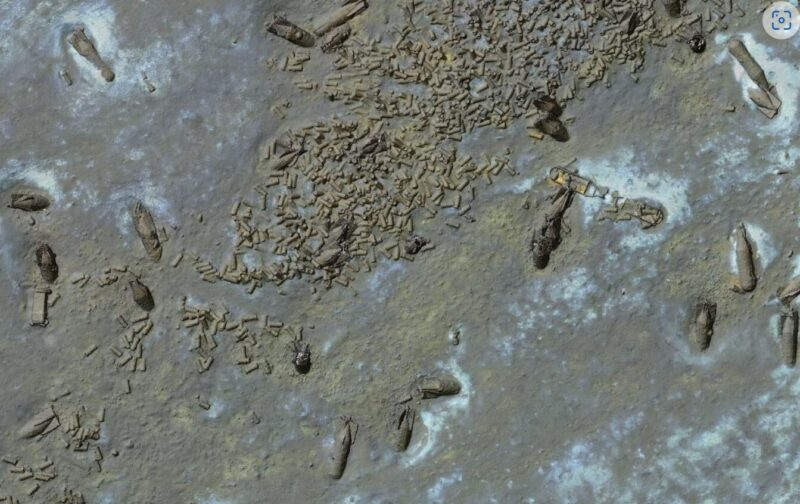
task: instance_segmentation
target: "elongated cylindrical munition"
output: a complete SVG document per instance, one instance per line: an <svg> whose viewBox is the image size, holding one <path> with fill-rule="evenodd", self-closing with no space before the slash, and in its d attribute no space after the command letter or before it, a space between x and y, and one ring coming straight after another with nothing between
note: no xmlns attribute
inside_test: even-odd
<svg viewBox="0 0 800 504"><path fill-rule="evenodd" d="M393 446L396 451L401 452L405 451L409 444L412 434L416 413L414 409L409 406L406 406L400 409L394 420L392 426L393 442Z"/></svg>
<svg viewBox="0 0 800 504"><path fill-rule="evenodd" d="M555 117L559 117L563 112L561 107L559 103L553 98L547 95L542 93L534 99L533 103L535 107L539 110L547 113Z"/></svg>
<svg viewBox="0 0 800 504"><path fill-rule="evenodd" d="M335 436L335 440L330 459L330 465L329 474L332 478L337 479L341 478L346 467L351 447L354 443L353 420L349 417L341 417L342 423Z"/></svg>
<svg viewBox="0 0 800 504"><path fill-rule="evenodd" d="M131 290L132 296L136 304L142 309L146 311L151 311L154 307L154 300L148 287L136 278L128 283Z"/></svg>
<svg viewBox="0 0 800 504"><path fill-rule="evenodd" d="M423 376L418 379L416 385L416 389L423 399L430 399L443 396L456 395L461 391L461 384L456 378L450 375L441 375L439 376Z"/></svg>
<svg viewBox="0 0 800 504"><path fill-rule="evenodd" d="M148 255L155 261L161 260L162 252L162 247L152 215L147 209L141 201L137 201L134 206L132 213L135 229Z"/></svg>
<svg viewBox="0 0 800 504"><path fill-rule="evenodd" d="M108 82L114 81L115 76L114 72L111 69L99 55L95 47L85 33L84 28L78 27L70 34L67 40L79 54L90 62L101 72L101 76Z"/></svg>
<svg viewBox="0 0 800 504"><path fill-rule="evenodd" d="M664 6L668 14L672 17L676 18L680 17L682 9L682 0L663 0Z"/></svg>
<svg viewBox="0 0 800 504"><path fill-rule="evenodd" d="M716 304L709 301L701 301L695 305L692 323L692 332L695 343L701 351L705 351L709 347L711 339L713 335L713 328L716 316Z"/></svg>
<svg viewBox="0 0 800 504"><path fill-rule="evenodd" d="M345 23L349 20L361 13L368 7L367 2L363 0L347 4L335 9L322 17L315 25L313 31L317 36L321 36L333 29Z"/></svg>
<svg viewBox="0 0 800 504"><path fill-rule="evenodd" d="M326 34L321 45L321 50L326 53L330 52L345 42L351 34L351 29L348 24L344 24Z"/></svg>
<svg viewBox="0 0 800 504"><path fill-rule="evenodd" d="M50 203L49 199L42 195L31 193L11 193L11 201L8 206L11 208L27 211L39 211L48 207Z"/></svg>
<svg viewBox="0 0 800 504"><path fill-rule="evenodd" d="M787 305L793 301L800 293L800 276L795 276L789 281L787 285L780 289L779 289L777 294L780 301Z"/></svg>
<svg viewBox="0 0 800 504"><path fill-rule="evenodd" d="M728 44L729 52L733 55L742 66L748 75L762 90L767 91L771 90L771 85L767 79L763 69L753 57L741 40L737 39L729 39Z"/></svg>
<svg viewBox="0 0 800 504"><path fill-rule="evenodd" d="M49 283L53 283L57 279L59 270L57 265L55 253L52 250L47 244L42 244L35 250L36 263L40 270L41 275L44 280Z"/></svg>
<svg viewBox="0 0 800 504"><path fill-rule="evenodd" d="M272 21L267 27L267 31L297 45L304 47L311 47L315 44L315 39L313 35L284 18L280 16L275 16Z"/></svg>
<svg viewBox="0 0 800 504"><path fill-rule="evenodd" d="M752 250L744 224L739 224L736 229L736 240L735 249L738 274L738 284L734 289L741 292L749 292L755 289L757 281Z"/></svg>
<svg viewBox="0 0 800 504"><path fill-rule="evenodd" d="M59 425L59 420L57 415L52 406L48 406L44 410L37 414L21 427L18 433L20 438L27 439L40 435L52 430Z"/></svg>
<svg viewBox="0 0 800 504"><path fill-rule="evenodd" d="M782 360L785 366L793 368L796 362L797 347L798 313L795 309L781 314L780 323L780 343Z"/></svg>

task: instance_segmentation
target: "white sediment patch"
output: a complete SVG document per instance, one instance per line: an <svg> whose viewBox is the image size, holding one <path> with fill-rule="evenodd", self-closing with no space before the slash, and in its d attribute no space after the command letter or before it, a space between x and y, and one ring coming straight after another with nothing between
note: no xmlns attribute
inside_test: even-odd
<svg viewBox="0 0 800 504"><path fill-rule="evenodd" d="M226 404L222 400L213 398L208 400L211 403L211 407L206 411L205 415L207 418L214 419L218 418L221 413L226 409Z"/></svg>
<svg viewBox="0 0 800 504"><path fill-rule="evenodd" d="M462 471L456 470L449 475L440 477L435 484L428 489L426 493L427 494L428 502L436 503L443 502L447 502L447 500L444 496L445 491L455 484L461 482L463 478Z"/></svg>
<svg viewBox="0 0 800 504"><path fill-rule="evenodd" d="M63 200L64 194L59 181L59 169L66 165L66 161L58 159L44 163L37 160L23 161L13 159L8 161L0 170L0 185L5 186L10 183L23 183L38 188L47 193L47 196L53 204L58 204Z"/></svg>
<svg viewBox="0 0 800 504"><path fill-rule="evenodd" d="M393 289L395 280L405 271L406 267L399 262L385 260L379 262L373 273L369 277L367 285L370 292L374 295L374 299L379 302L384 301Z"/></svg>
<svg viewBox="0 0 800 504"><path fill-rule="evenodd" d="M434 401L422 411L420 412L419 419L424 425L427 431L424 439L416 444L412 438L412 444L402 462L404 467L414 466L428 457L437 448L437 440L441 434L450 430L450 424L466 414L469 409L470 397L472 393L472 386L470 377L464 372L454 358L446 363L440 363L439 367L444 371L451 373L461 384L461 392L455 396Z"/></svg>
<svg viewBox="0 0 800 504"><path fill-rule="evenodd" d="M128 235L135 232L132 220L131 212L136 201L140 199L153 216L157 228L177 225L176 218L173 213L171 205L164 192L165 188L157 185L148 179L146 179L136 185L132 185L116 191L108 197L107 204L114 209L116 216L116 227L122 235Z"/></svg>

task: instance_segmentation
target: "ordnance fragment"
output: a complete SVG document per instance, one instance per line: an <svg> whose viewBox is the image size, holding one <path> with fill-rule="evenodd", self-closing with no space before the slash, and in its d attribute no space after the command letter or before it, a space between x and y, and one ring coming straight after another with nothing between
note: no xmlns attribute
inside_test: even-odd
<svg viewBox="0 0 800 504"><path fill-rule="evenodd" d="M158 236L157 229L152 216L141 201L137 201L134 206L132 213L132 217L136 231L148 255L155 261L161 260L162 252L162 246Z"/></svg>
<svg viewBox="0 0 800 504"><path fill-rule="evenodd" d="M348 24L344 24L327 33L322 41L321 48L322 52L327 53L332 51L344 43L351 35L351 29Z"/></svg>
<svg viewBox="0 0 800 504"><path fill-rule="evenodd" d="M704 351L709 347L711 339L713 335L713 328L716 316L716 304L709 301L701 301L695 305L692 320L692 333L694 340L700 351Z"/></svg>
<svg viewBox="0 0 800 504"><path fill-rule="evenodd" d="M315 35L322 36L331 30L345 23L365 10L368 6L366 1L361 0L359 1L347 4L335 9L322 17L315 25L313 31Z"/></svg>
<svg viewBox="0 0 800 504"><path fill-rule="evenodd" d="M57 278L59 272L55 254L47 244L42 244L35 250L36 263L40 271L42 278L48 283L53 283Z"/></svg>
<svg viewBox="0 0 800 504"><path fill-rule="evenodd" d="M728 41L728 50L741 65L752 81L757 85L759 89L748 89L748 94L751 99L757 106L759 110L769 118L773 118L778 112L782 104L775 92L774 86L770 84L763 69L751 54L741 40L737 39L732 39Z"/></svg>
<svg viewBox="0 0 800 504"><path fill-rule="evenodd" d="M396 413L392 425L393 447L396 451L401 452L405 451L409 444L413 429L416 413L414 409L407 405L399 408L399 413Z"/></svg>
<svg viewBox="0 0 800 504"><path fill-rule="evenodd" d="M554 117L558 117L563 113L562 109L560 105L555 99L548 95L542 93L536 97L533 101L534 106L539 110L543 112L547 113Z"/></svg>
<svg viewBox="0 0 800 504"><path fill-rule="evenodd" d="M48 304L47 299L51 291L48 287L36 287L32 293L30 311L30 324L36 326L40 326L44 327L48 324L47 311Z"/></svg>
<svg viewBox="0 0 800 504"><path fill-rule="evenodd" d="M411 255L415 255L421 251L430 241L418 235L415 234L408 237L405 242L404 246L404 250L406 254Z"/></svg>
<svg viewBox="0 0 800 504"><path fill-rule="evenodd" d="M86 35L83 27L76 27L68 37L67 40L78 53L94 65L101 72L101 76L108 82L114 81L115 76L114 72L111 69L99 55L95 47L91 41Z"/></svg>
<svg viewBox="0 0 800 504"><path fill-rule="evenodd" d="M440 375L436 376L423 376L418 379L415 384L415 391L420 395L422 399L430 399L443 396L456 395L461 391L461 384L456 378L450 375Z"/></svg>
<svg viewBox="0 0 800 504"><path fill-rule="evenodd" d="M782 288L778 290L777 296L782 303L786 305L790 304L800 293L800 276L795 276L789 281L787 285Z"/></svg>
<svg viewBox="0 0 800 504"><path fill-rule="evenodd" d="M151 311L154 307L154 300L148 287L139 280L135 279L129 282L129 286L132 294L133 299L140 308L146 311Z"/></svg>
<svg viewBox="0 0 800 504"><path fill-rule="evenodd" d="M536 121L534 125L536 129L550 136L554 139L560 142L565 142L569 140L569 135L563 123L556 117L552 115L547 115L547 116Z"/></svg>
<svg viewBox="0 0 800 504"><path fill-rule="evenodd" d="M60 426L59 418L52 406L48 406L42 411L36 415L20 428L18 435L23 439L27 439L46 434L56 429Z"/></svg>
<svg viewBox="0 0 800 504"><path fill-rule="evenodd" d="M311 47L315 44L315 39L313 35L284 18L280 16L274 16L273 19L266 28L267 31L297 45L304 47Z"/></svg>
<svg viewBox="0 0 800 504"><path fill-rule="evenodd" d="M549 173L549 179L556 184L570 189L579 194L589 197L604 197L608 192L608 188L599 186L589 179L578 174L578 171L571 171L562 166L552 167Z"/></svg>
<svg viewBox="0 0 800 504"><path fill-rule="evenodd" d="M549 262L550 255L559 245L561 241L561 231L563 216L567 208L571 205L574 195L574 191L567 187L560 187L553 197L554 201L552 208L544 217L535 229L531 242L530 248L533 258L535 267L539 269L544 269Z"/></svg>
<svg viewBox="0 0 800 504"><path fill-rule="evenodd" d="M11 193L11 201L8 207L25 211L39 211L48 207L50 203L49 199L43 195L32 193Z"/></svg>
<svg viewBox="0 0 800 504"><path fill-rule="evenodd" d="M359 426L353 421L351 417L342 417L341 419L342 423L335 436L334 444L330 458L330 465L329 474L332 478L337 479L341 478L346 467L351 447L355 442L355 437ZM355 430L352 428L355 424Z"/></svg>
<svg viewBox="0 0 800 504"><path fill-rule="evenodd" d="M796 310L793 309L782 313L780 319L780 347L782 360L785 366L793 368L796 362L797 348L798 314Z"/></svg>
<svg viewBox="0 0 800 504"><path fill-rule="evenodd" d="M755 270L752 248L748 238L744 224L739 224L736 229L736 237L735 250L738 275L738 284L734 286L734 290L738 292L749 292L755 289L757 281Z"/></svg>

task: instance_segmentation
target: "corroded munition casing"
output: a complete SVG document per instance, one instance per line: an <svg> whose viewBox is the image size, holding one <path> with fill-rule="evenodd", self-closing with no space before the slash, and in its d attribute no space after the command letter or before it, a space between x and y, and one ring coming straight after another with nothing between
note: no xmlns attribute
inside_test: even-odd
<svg viewBox="0 0 800 504"><path fill-rule="evenodd" d="M409 444L413 429L416 412L409 405L400 410L393 423L393 446L396 451L402 452L406 450Z"/></svg>
<svg viewBox="0 0 800 504"><path fill-rule="evenodd" d="M781 355L783 363L788 367L792 367L796 364L797 346L798 312L792 309L789 313L785 312L781 314L780 325L780 337Z"/></svg>
<svg viewBox="0 0 800 504"><path fill-rule="evenodd" d="M550 136L554 139L561 142L565 142L569 140L569 135L566 128L560 120L554 116L548 114L548 116L535 122L534 126L540 131Z"/></svg>
<svg viewBox="0 0 800 504"><path fill-rule="evenodd" d="M137 201L132 212L132 217L136 231L141 240L144 247L149 256L155 261L161 260L162 252L162 248L155 224L151 214L141 201Z"/></svg>
<svg viewBox="0 0 800 504"><path fill-rule="evenodd" d="M37 211L42 210L48 207L50 203L49 199L46 197L38 194L26 193L11 193L11 202L8 207L26 211Z"/></svg>
<svg viewBox="0 0 800 504"><path fill-rule="evenodd" d="M332 478L337 479L341 478L346 467L350 449L353 443L352 419L348 418L343 418L342 423L335 436L335 440L330 459L330 469L329 474Z"/></svg>
<svg viewBox="0 0 800 504"><path fill-rule="evenodd" d="M531 243L531 251L535 267L538 269L544 269L548 265L551 251L552 251L552 241L547 236L546 231L536 230Z"/></svg>
<svg viewBox="0 0 800 504"><path fill-rule="evenodd" d="M716 304L712 302L704 301L695 305L694 313L692 323L692 331L695 342L701 351L705 350L709 347L713 332L713 327L716 315Z"/></svg>
<svg viewBox="0 0 800 504"><path fill-rule="evenodd" d="M750 53L742 41L738 39L729 39L728 44L729 52L733 55L742 66L750 78L764 91L769 91L771 87L762 68Z"/></svg>
<svg viewBox="0 0 800 504"><path fill-rule="evenodd" d="M137 279L133 279L129 284L134 301L140 308L146 311L151 311L154 307L154 300L150 291L149 288Z"/></svg>
<svg viewBox="0 0 800 504"><path fill-rule="evenodd" d="M421 377L417 383L417 390L421 395L423 399L428 399L457 394L461 391L461 384L454 376L447 375L432 377Z"/></svg>
<svg viewBox="0 0 800 504"><path fill-rule="evenodd" d="M777 295L781 302L788 305L796 297L800 294L800 276L796 276L791 279L786 286L778 290Z"/></svg>
<svg viewBox="0 0 800 504"><path fill-rule="evenodd" d="M58 417L51 405L44 409L44 410L37 414L21 427L18 432L19 438L26 439L34 437L44 433L49 430L53 430L53 428L59 424Z"/></svg>
<svg viewBox="0 0 800 504"><path fill-rule="evenodd" d="M535 107L539 110L547 113L555 117L557 117L561 115L563 111L559 103L553 98L545 94L540 94L533 102Z"/></svg>
<svg viewBox="0 0 800 504"><path fill-rule="evenodd" d="M47 244L42 244L35 250L36 263L40 270L41 275L44 280L49 283L53 283L58 278L58 268L55 254Z"/></svg>
<svg viewBox="0 0 800 504"><path fill-rule="evenodd" d="M368 6L366 1L361 0L356 2L350 3L335 9L322 17L316 24L313 31L317 36L321 36L333 29L345 23L365 10Z"/></svg>
<svg viewBox="0 0 800 504"><path fill-rule="evenodd" d="M736 243L735 247L737 268L739 281L738 290L742 292L749 292L755 289L757 281L752 250L745 228L743 224L738 224L736 231Z"/></svg>
<svg viewBox="0 0 800 504"><path fill-rule="evenodd" d="M284 18L279 16L275 16L272 21L267 27L267 31L297 45L304 47L312 47L315 42L313 35Z"/></svg>
<svg viewBox="0 0 800 504"><path fill-rule="evenodd" d="M101 76L108 82L114 81L115 75L111 69L102 59L93 44L85 34L84 28L80 27L73 30L67 40L80 55L92 63L95 67L101 71Z"/></svg>
<svg viewBox="0 0 800 504"><path fill-rule="evenodd" d="M351 34L351 29L348 24L344 24L329 32L329 33L325 36L321 45L321 50L326 53L331 51L346 41Z"/></svg>
<svg viewBox="0 0 800 504"><path fill-rule="evenodd" d="M663 0L664 6L667 12L670 16L675 18L680 17L682 8L682 0Z"/></svg>

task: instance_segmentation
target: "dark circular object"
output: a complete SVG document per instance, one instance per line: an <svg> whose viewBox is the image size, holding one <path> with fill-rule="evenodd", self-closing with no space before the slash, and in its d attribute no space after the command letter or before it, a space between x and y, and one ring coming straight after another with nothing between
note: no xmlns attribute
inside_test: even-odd
<svg viewBox="0 0 800 504"><path fill-rule="evenodd" d="M688 44L690 48L694 53L699 54L705 51L706 47L706 41L703 35L699 34L696 34L689 39Z"/></svg>

